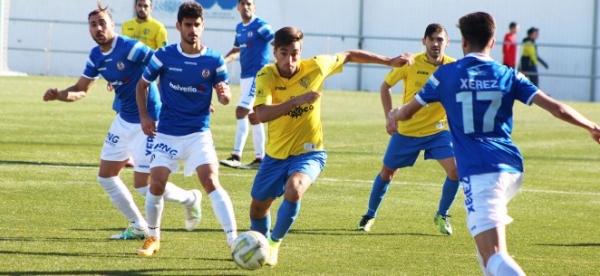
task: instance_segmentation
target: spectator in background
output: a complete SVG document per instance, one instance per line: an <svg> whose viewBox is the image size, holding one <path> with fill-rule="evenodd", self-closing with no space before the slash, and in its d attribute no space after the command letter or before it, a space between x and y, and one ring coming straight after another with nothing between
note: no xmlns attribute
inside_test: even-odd
<svg viewBox="0 0 600 276"><path fill-rule="evenodd" d="M504 37L502 50L503 52L503 64L511 68L516 68L516 61L517 47L515 34L519 31L519 25L515 22L511 22L509 25L509 31Z"/></svg>
<svg viewBox="0 0 600 276"><path fill-rule="evenodd" d="M531 27L527 32L527 37L523 39L523 50L520 62L520 70L534 85L539 86L539 83L537 67L538 63L542 64L548 70L548 64L538 56L537 51L537 46L534 41L537 39L539 34L539 30L535 27Z"/></svg>

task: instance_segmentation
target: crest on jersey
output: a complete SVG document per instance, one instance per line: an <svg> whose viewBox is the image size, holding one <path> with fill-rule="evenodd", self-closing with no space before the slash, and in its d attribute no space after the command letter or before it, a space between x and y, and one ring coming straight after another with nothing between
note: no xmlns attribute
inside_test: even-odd
<svg viewBox="0 0 600 276"><path fill-rule="evenodd" d="M208 69L204 69L202 72L202 77L204 78L208 78L210 75L210 71Z"/></svg>
<svg viewBox="0 0 600 276"><path fill-rule="evenodd" d="M119 61L117 64L117 68L120 70L124 70L125 66L123 62Z"/></svg>
<svg viewBox="0 0 600 276"><path fill-rule="evenodd" d="M150 34L151 30L146 28L143 29L143 34L147 36L148 35Z"/></svg>
<svg viewBox="0 0 600 276"><path fill-rule="evenodd" d="M253 32L251 31L250 30L247 34L248 37L252 37L253 36Z"/></svg>
<svg viewBox="0 0 600 276"><path fill-rule="evenodd" d="M299 81L299 83L302 87L307 88L310 86L311 82L310 76L309 78L308 76L303 78Z"/></svg>

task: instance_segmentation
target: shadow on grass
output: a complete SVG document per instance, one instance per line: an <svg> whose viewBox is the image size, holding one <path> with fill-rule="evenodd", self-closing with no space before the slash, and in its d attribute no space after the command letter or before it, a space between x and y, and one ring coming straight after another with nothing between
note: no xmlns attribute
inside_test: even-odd
<svg viewBox="0 0 600 276"><path fill-rule="evenodd" d="M189 231L183 228L161 228L161 232L186 233L201 232L199 233L218 232L224 232L222 231L224 230L215 228L213 229L196 229L192 231ZM122 232L125 228L102 228L98 229L82 228L73 228L68 230L72 231L93 232L110 232L114 234ZM239 229L238 229L238 231L244 231ZM105 239L108 239L108 235L107 238Z"/></svg>
<svg viewBox="0 0 600 276"><path fill-rule="evenodd" d="M90 164L85 164L77 163L79 164L60 162L47 162L25 161L4 160L0 160L0 165L22 165L51 166L55 166L76 167L98 167L99 165L99 161L98 163Z"/></svg>
<svg viewBox="0 0 600 276"><path fill-rule="evenodd" d="M557 244L537 244L535 245L546 246L565 247L600 247L600 243L559 243Z"/></svg>
<svg viewBox="0 0 600 276"><path fill-rule="evenodd" d="M133 253L87 253L81 252L77 253L55 252L37 252L9 250L0 250L0 256L3 255L39 256L60 257L83 257L106 258L133 259L139 259L143 257L141 257ZM232 262L231 258L216 258L194 257L170 257L160 256L160 259L169 260L201 261L224 262Z"/></svg>
<svg viewBox="0 0 600 276"><path fill-rule="evenodd" d="M321 229L299 230L295 230L293 229L288 232L290 233L302 235L320 235L343 236L354 236L352 235L358 236L362 235L377 236L429 236L436 237L440 236L443 237L443 235L422 233L406 233L396 232L392 233L388 232L389 233L366 232L353 229Z"/></svg>
<svg viewBox="0 0 600 276"><path fill-rule="evenodd" d="M122 270L78 270L56 271L18 271L0 272L0 275L129 275L134 276L151 275L155 275L158 273L165 273L183 275L183 274L192 275L215 275L215 271L220 271L219 275L243 275L243 273L234 273L237 268L193 269L172 269L144 269ZM230 272L226 274L225 271Z"/></svg>

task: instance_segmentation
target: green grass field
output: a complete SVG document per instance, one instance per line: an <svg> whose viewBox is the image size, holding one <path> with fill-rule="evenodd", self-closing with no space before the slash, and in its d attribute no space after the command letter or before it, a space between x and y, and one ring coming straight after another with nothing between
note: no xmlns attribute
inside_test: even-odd
<svg viewBox="0 0 600 276"><path fill-rule="evenodd" d="M184 229L182 206L167 204L164 212L161 251L153 257L143 258L134 254L142 241L109 241L108 237L124 229L128 223L113 206L96 181L100 150L114 113L110 109L113 94L106 91L104 81L98 82L87 97L76 103L42 102L42 94L50 87L64 88L74 83L75 78L39 77L1 77L0 86L0 275L272 275L481 275L472 240L466 228L462 191L451 210L454 233L451 237L440 234L432 221L441 191L441 184L445 176L437 162L419 160L415 166L398 174L384 201L375 224L369 233L355 231L356 225L365 211L372 180L380 170L382 156L389 141L377 93L326 91L323 97L323 116L328 163L316 183L307 193L298 219L281 247L279 266L252 272L241 270L231 261L223 233L208 200L203 201L203 219L197 231L189 232ZM529 275L600 275L600 227L599 148L584 131L558 121L538 108L516 104L514 138L524 154L526 170L524 187L509 205L509 212L515 220L508 228L509 251ZM240 231L248 229L249 192L255 172L221 168L221 181L232 197ZM218 106L211 123L219 158L226 158L232 148L235 130L234 110L240 88L233 86L234 98L230 106ZM593 120L600 121L599 104L571 103L574 107ZM176 173L170 179L184 188L200 188L197 178ZM250 162L253 156L253 145L249 137L243 162ZM131 187L133 170L125 168L121 176ZM133 193L143 213L144 198Z"/></svg>

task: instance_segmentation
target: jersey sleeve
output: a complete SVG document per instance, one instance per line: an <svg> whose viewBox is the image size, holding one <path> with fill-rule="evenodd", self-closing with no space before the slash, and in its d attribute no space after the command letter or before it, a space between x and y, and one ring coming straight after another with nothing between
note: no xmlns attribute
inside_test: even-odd
<svg viewBox="0 0 600 276"><path fill-rule="evenodd" d="M159 57L163 51L159 50L156 54L151 57L149 62L148 63L145 67L142 77L146 82L150 83L156 80L162 71L163 69L163 64Z"/></svg>
<svg viewBox="0 0 600 276"><path fill-rule="evenodd" d="M344 60L340 54L336 54L334 55L324 55L314 56L314 60L321 70L322 74L326 77L328 77L334 74L339 73L343 71Z"/></svg>
<svg viewBox="0 0 600 276"><path fill-rule="evenodd" d="M516 94L516 99L517 99L527 105L531 105L533 97L538 93L539 89L528 79L520 72L515 72L515 76L516 80L513 87Z"/></svg>
<svg viewBox="0 0 600 276"><path fill-rule="evenodd" d="M156 42L157 48L165 47L166 46L168 42L167 35L167 31L165 27L161 24L158 30L156 38Z"/></svg>
<svg viewBox="0 0 600 276"><path fill-rule="evenodd" d="M408 66L403 66L398 68L394 68L385 76L384 81L390 86L394 86L401 80L405 79L407 75L407 70Z"/></svg>
<svg viewBox="0 0 600 276"><path fill-rule="evenodd" d="M265 41L269 42L273 40L274 38L274 33L270 25L265 22L263 22L264 24L257 30L260 35Z"/></svg>
<svg viewBox="0 0 600 276"><path fill-rule="evenodd" d="M440 70L439 68L434 74L430 76L427 82L419 93L414 97L421 105L425 106L433 102L440 102L440 96L438 92L438 88L440 84L438 78Z"/></svg>
<svg viewBox="0 0 600 276"><path fill-rule="evenodd" d="M100 74L94 62L93 61L91 53L86 63L85 68L82 74L83 77L90 79L95 79L99 78Z"/></svg>
<svg viewBox="0 0 600 276"><path fill-rule="evenodd" d="M224 82L228 84L229 81L228 76L227 66L225 62L223 57L219 55L218 66L216 69L216 75L214 81L214 85L218 84L216 83Z"/></svg>
<svg viewBox="0 0 600 276"><path fill-rule="evenodd" d="M135 63L140 64L144 66L147 66L150 61L152 56L153 56L154 52L151 48L140 42L136 42L133 46L128 54L127 59Z"/></svg>
<svg viewBox="0 0 600 276"><path fill-rule="evenodd" d="M263 104L268 105L272 105L272 93L270 85L269 86L271 77L268 70L264 68L257 73L257 77L255 79L256 92L254 106L263 105Z"/></svg>

